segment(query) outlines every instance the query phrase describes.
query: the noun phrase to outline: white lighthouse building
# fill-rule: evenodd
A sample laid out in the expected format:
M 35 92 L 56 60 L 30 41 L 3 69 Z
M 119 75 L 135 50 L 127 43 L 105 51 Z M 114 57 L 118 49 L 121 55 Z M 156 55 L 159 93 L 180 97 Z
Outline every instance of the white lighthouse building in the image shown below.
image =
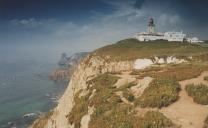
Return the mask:
M 154 34 L 155 32 L 155 26 L 153 18 L 151 18 L 149 19 L 148 28 L 148 33 L 150 34 Z
M 156 32 L 156 26 L 155 26 L 153 18 L 150 18 L 148 24 L 147 32 L 142 32 L 136 35 L 135 38 L 136 38 L 141 41 L 149 41 L 160 40 L 164 40 L 164 35 L 165 34 Z
M 204 42 L 202 41 L 201 41 L 197 38 L 196 37 L 192 38 L 188 38 L 187 39 L 186 34 L 185 35 L 182 31 L 180 32 L 168 32 L 162 33 L 156 32 L 156 26 L 154 22 L 154 19 L 152 18 L 150 18 L 148 22 L 148 25 L 147 32 L 142 32 L 136 35 L 135 34 L 135 38 L 139 40 L 140 41 L 149 41 L 162 40 L 166 40 L 172 42 L 186 42 L 184 41 L 191 43 L 195 43 Z

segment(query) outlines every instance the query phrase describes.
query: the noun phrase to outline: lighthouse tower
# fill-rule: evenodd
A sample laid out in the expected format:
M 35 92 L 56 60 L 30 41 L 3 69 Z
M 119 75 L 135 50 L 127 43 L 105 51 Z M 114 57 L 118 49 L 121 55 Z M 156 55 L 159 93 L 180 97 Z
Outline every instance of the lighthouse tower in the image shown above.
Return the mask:
M 148 26 L 148 33 L 150 34 L 154 34 L 155 32 L 155 26 L 153 18 L 152 17 L 149 19 Z

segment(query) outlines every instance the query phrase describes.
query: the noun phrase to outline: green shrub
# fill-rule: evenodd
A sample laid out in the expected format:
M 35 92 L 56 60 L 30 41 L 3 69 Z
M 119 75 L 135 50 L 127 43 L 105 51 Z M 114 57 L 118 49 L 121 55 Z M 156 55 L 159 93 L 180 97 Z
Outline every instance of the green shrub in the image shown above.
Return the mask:
M 100 89 L 99 88 L 107 87 L 112 88 L 112 84 L 113 86 L 117 81 L 119 78 L 119 77 L 111 75 L 107 73 L 106 73 L 99 75 L 93 79 L 87 82 L 87 84 L 92 84 L 96 85 L 95 89 L 96 88 Z
M 115 96 L 114 91 L 117 88 L 113 88 L 113 86 L 117 81 L 119 78 L 119 77 L 107 74 L 107 73 L 104 74 L 102 74 L 96 77 L 90 81 L 88 82 L 94 85 L 91 89 L 90 87 L 91 92 L 93 89 L 97 89 L 96 90 L 95 96 L 91 99 L 93 100 L 90 100 L 90 104 L 91 106 L 95 106 L 95 107 L 104 103 L 110 102 L 108 101 L 111 97 L 114 101 L 119 101 L 119 98 Z
M 173 125 L 172 121 L 163 115 L 162 113 L 154 111 L 151 111 L 147 112 L 144 116 L 144 117 L 139 119 L 136 125 L 138 126 L 135 128 L 167 128 L 173 126 Z
M 97 111 L 98 111 L 97 109 L 102 109 L 102 112 L 98 113 L 100 114 L 94 113 L 92 114 L 90 124 L 89 122 L 89 127 L 92 128 L 101 128 L 99 127 L 106 128 L 133 128 L 133 121 L 132 123 L 133 118 L 133 114 L 131 112 L 132 109 L 131 106 L 124 104 L 120 104 L 108 105 L 108 109 L 105 109 L 107 105 L 108 104 L 103 104 L 98 106 L 96 110 Z
M 136 101 L 136 105 L 140 105 L 142 107 L 157 107 L 159 108 L 167 106 L 174 102 L 178 99 L 178 94 L 180 90 L 180 86 L 178 82 L 174 80 L 162 79 L 156 79 L 152 82 L 151 82 L 149 86 L 145 89 L 143 93 Z
M 133 102 L 135 98 L 133 94 L 130 94 L 127 99 L 129 100 L 127 101 Z
M 123 95 L 128 101 L 133 102 L 135 98 L 133 94 L 128 90 L 124 90 L 126 91 L 123 91 Z
M 75 126 L 73 127 L 78 128 L 80 127 L 80 123 L 83 116 L 88 113 L 88 105 L 89 101 L 88 100 L 90 95 L 83 96 L 79 98 L 79 95 L 81 91 L 80 91 L 76 93 L 75 97 L 74 101 L 75 99 L 75 104 L 71 111 L 66 117 L 67 117 L 70 124 L 73 124 L 73 122 Z
M 199 104 L 206 105 L 208 105 L 208 86 L 202 84 L 198 85 L 196 85 L 190 84 L 192 85 L 187 85 L 186 88 L 185 88 L 189 96 L 191 96 L 193 99 L 193 101 Z

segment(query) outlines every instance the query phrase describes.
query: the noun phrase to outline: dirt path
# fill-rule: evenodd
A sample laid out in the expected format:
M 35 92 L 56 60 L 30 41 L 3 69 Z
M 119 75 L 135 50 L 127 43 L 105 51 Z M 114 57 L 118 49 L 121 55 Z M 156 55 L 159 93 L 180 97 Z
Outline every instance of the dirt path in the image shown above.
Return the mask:
M 167 107 L 159 110 L 161 112 L 167 117 L 173 121 L 173 123 L 174 123 L 181 126 L 181 128 L 202 128 L 204 123 L 205 118 L 208 116 L 208 105 L 202 105 L 195 103 L 194 103 L 192 98 L 188 96 L 185 90 L 185 86 L 189 84 L 198 84 L 202 83 L 206 85 L 208 85 L 208 81 L 204 81 L 204 76 L 208 76 L 208 70 L 207 72 L 203 72 L 199 77 L 187 80 L 181 81 L 179 82 L 181 86 L 181 90 L 182 89 L 179 94 L 180 97 L 178 101 Z M 140 80 L 136 80 L 135 76 L 130 75 L 129 72 L 124 72 L 120 75 L 116 75 L 120 77 L 121 77 L 114 86 L 119 87 L 127 83 L 132 82 L 134 81 L 138 83 L 138 85 L 131 88 L 131 91 L 137 94 L 143 90 L 141 85 L 143 85 L 145 89 L 145 87 L 151 82 L 152 78 L 147 77 L 144 79 Z M 146 109 L 137 107 L 139 108 L 135 109 L 138 111 L 139 115 L 143 115 L 146 111 L 153 110 L 157 111 L 159 109 L 152 109 L 148 108 Z
M 123 73 L 119 75 L 115 75 L 121 78 L 116 82 L 114 86 L 118 88 L 124 85 L 132 82 L 136 80 L 135 76 L 131 75 L 130 76 L 130 72 L 121 72 Z
M 208 82 L 203 80 L 204 76 L 208 76 L 208 72 L 203 72 L 199 77 L 187 80 L 181 81 L 180 84 L 182 89 L 179 94 L 180 98 L 179 100 L 166 108 L 161 109 L 160 112 L 161 112 L 175 123 L 182 126 L 182 128 L 202 128 L 203 126 L 203 122 L 208 115 L 208 106 L 198 104 L 193 102 L 192 98 L 188 96 L 185 90 L 185 86 L 188 84 L 198 84 L 202 83 L 208 85 Z

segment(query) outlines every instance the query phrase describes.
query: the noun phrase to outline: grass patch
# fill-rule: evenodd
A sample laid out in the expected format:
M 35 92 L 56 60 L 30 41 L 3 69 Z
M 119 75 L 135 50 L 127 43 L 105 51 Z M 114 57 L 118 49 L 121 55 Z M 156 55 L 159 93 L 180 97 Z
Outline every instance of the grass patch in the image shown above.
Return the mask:
M 203 128 L 208 128 L 208 115 L 204 121 L 204 125 Z
M 136 115 L 135 106 L 123 103 L 119 96 L 116 95 L 115 92 L 120 91 L 126 92 L 127 99 L 132 102 L 134 98 L 129 91 L 129 88 L 136 85 L 134 83 L 130 83 L 125 85 L 120 88 L 113 88 L 112 86 L 116 83 L 119 78 L 115 76 L 108 74 L 102 74 L 89 81 L 88 80 L 88 84 L 92 84 L 93 86 L 89 88 L 90 93 L 84 97 L 78 98 L 80 92 L 77 93 L 75 97 L 75 103 L 76 103 L 72 110 L 72 111 L 68 116 L 69 122 L 75 124 L 75 128 L 79 128 L 81 119 L 87 112 L 87 107 L 90 106 L 94 106 L 95 110 L 93 114 L 91 115 L 91 119 L 89 123 L 89 127 L 92 128 L 132 128 L 149 128 L 168 127 L 173 125 L 171 121 L 168 119 L 162 114 L 158 112 L 147 112 L 144 117 L 137 117 Z M 89 97 L 94 89 L 96 89 L 95 95 L 90 100 Z
M 101 112 L 101 113 L 98 114 L 96 113 L 93 114 L 90 122 L 89 125 L 90 128 L 101 128 L 99 127 L 106 128 L 133 128 L 133 123 L 132 121 L 134 117 L 131 111 L 132 110 L 131 106 L 123 104 L 116 104 L 118 105 L 113 105 L 109 106 L 109 109 Z M 99 109 L 100 112 L 100 107 L 104 108 L 101 106 L 99 106 L 97 109 Z
M 208 76 L 205 76 L 204 79 L 206 81 L 208 81 Z
M 75 99 L 75 104 L 71 111 L 66 117 L 67 117 L 69 122 L 72 126 L 73 123 L 75 128 L 80 128 L 80 123 L 83 116 L 88 113 L 89 95 L 90 97 L 89 93 L 87 96 L 83 96 L 79 98 L 79 95 L 81 91 L 80 91 L 76 93 L 75 97 L 74 101 Z
M 128 101 L 133 102 L 135 99 L 134 95 L 128 90 L 124 90 L 126 91 L 123 91 L 123 97 L 125 97 Z
M 95 51 L 94 54 L 105 58 L 106 56 L 110 56 L 110 59 L 113 60 L 117 61 L 128 60 L 134 60 L 140 58 L 151 58 L 155 56 L 159 56 L 157 57 L 164 56 L 173 56 L 171 55 L 180 56 L 185 56 L 187 57 L 193 55 L 191 56 L 196 56 L 196 58 L 200 58 L 199 55 L 206 54 L 208 53 L 208 49 L 207 47 L 203 47 L 195 44 L 185 43 L 178 42 L 158 41 L 143 42 L 139 41 L 136 39 L 126 39 L 121 41 L 120 41 L 115 44 L 109 45 L 101 48 Z M 201 57 L 201 58 L 205 58 L 206 57 Z
M 130 73 L 134 75 L 139 75 L 140 78 L 142 78 L 146 76 L 149 76 L 155 78 L 170 79 L 174 79 L 178 81 L 180 81 L 188 79 L 194 78 L 200 75 L 203 71 L 208 69 L 208 67 L 207 65 L 191 64 L 179 64 L 175 65 L 168 65 L 164 67 L 151 67 L 146 69 L 140 70 L 135 70 Z
M 195 60 L 202 61 L 208 61 L 208 54 L 206 53 L 207 54 L 202 54 L 193 56 L 194 61 Z
M 136 124 L 134 125 L 136 125 L 135 128 L 167 128 L 173 126 L 174 126 L 174 125 L 171 120 L 164 116 L 162 113 L 154 111 L 150 111 L 146 113 L 143 118 L 140 118 Z
M 123 91 L 131 88 L 132 87 L 138 85 L 136 83 L 132 82 L 130 83 L 126 83 L 128 84 L 123 85 L 116 90 L 118 91 Z
M 102 126 L 102 128 L 115 128 L 113 127 L 126 128 L 131 127 L 130 120 L 130 118 L 127 118 L 129 114 L 132 109 L 131 106 L 127 105 L 124 104 L 120 98 L 120 97 L 115 94 L 115 93 L 118 89 L 117 88 L 113 88 L 113 86 L 117 81 L 120 78 L 118 77 L 107 74 L 103 74 L 99 76 L 90 81 L 89 82 L 89 83 L 94 85 L 90 90 L 96 89 L 97 90 L 95 95 L 90 101 L 90 105 L 95 107 L 95 112 L 92 114 L 90 124 L 89 122 L 89 127 L 92 128 L 98 128 Z
M 48 120 L 50 119 L 53 114 L 53 111 L 51 111 L 43 115 L 36 121 L 34 123 L 32 126 L 34 128 L 44 128 L 47 124 Z
M 75 125 L 75 128 L 80 128 L 80 124 L 82 117 L 88 113 L 88 106 L 93 106 L 97 108 L 96 113 L 103 113 L 101 112 L 106 110 L 104 109 L 108 109 L 108 106 L 113 105 L 114 102 L 121 102 L 118 97 L 114 96 L 112 92 L 112 85 L 116 83 L 118 79 L 118 77 L 111 75 L 107 74 L 103 74 L 98 76 L 92 80 L 87 82 L 89 84 L 94 84 L 94 86 L 88 89 L 91 91 L 85 96 L 79 97 L 81 91 L 77 92 L 74 99 L 75 104 L 71 111 L 67 116 L 69 123 Z M 96 89 L 96 93 L 94 97 L 90 100 L 89 98 L 92 93 L 92 92 L 95 88 Z M 99 106 L 103 104 L 103 103 L 107 103 L 106 104 L 105 106 Z M 110 104 L 107 104 L 108 103 Z
M 103 103 L 109 102 L 107 100 L 113 96 L 114 96 L 114 91 L 116 88 L 112 86 L 118 81 L 119 77 L 115 76 L 105 73 L 106 74 L 102 74 L 93 79 L 88 82 L 88 84 L 92 84 L 95 85 L 91 88 L 90 89 L 91 91 L 95 89 L 96 89 L 96 93 L 95 95 L 90 102 L 91 106 L 95 106 L 95 107 Z
M 108 87 L 112 88 L 111 87 L 116 83 L 119 78 L 119 77 L 111 75 L 107 73 L 103 73 L 105 74 L 102 74 L 91 80 L 87 82 L 88 86 L 89 84 L 93 84 L 97 86 L 93 88 L 97 89 L 100 89 L 104 87 L 110 88 Z
M 190 84 L 192 85 L 187 85 L 186 88 L 185 88 L 189 96 L 191 96 L 193 99 L 193 101 L 199 104 L 206 105 L 208 105 L 208 86 L 202 84 L 198 85 L 196 85 Z
M 128 101 L 133 102 L 135 98 L 133 94 L 129 91 L 130 88 L 137 85 L 136 83 L 132 82 L 124 85 L 123 85 L 117 89 L 115 90 L 118 91 L 122 91 L 123 93 L 123 97 L 125 97 Z
M 159 108 L 167 106 L 174 102 L 178 99 L 178 94 L 180 90 L 180 86 L 178 82 L 176 80 L 164 79 L 155 79 L 150 84 L 144 91 L 142 95 L 137 99 L 135 104 L 140 106 L 143 107 L 157 107 Z

